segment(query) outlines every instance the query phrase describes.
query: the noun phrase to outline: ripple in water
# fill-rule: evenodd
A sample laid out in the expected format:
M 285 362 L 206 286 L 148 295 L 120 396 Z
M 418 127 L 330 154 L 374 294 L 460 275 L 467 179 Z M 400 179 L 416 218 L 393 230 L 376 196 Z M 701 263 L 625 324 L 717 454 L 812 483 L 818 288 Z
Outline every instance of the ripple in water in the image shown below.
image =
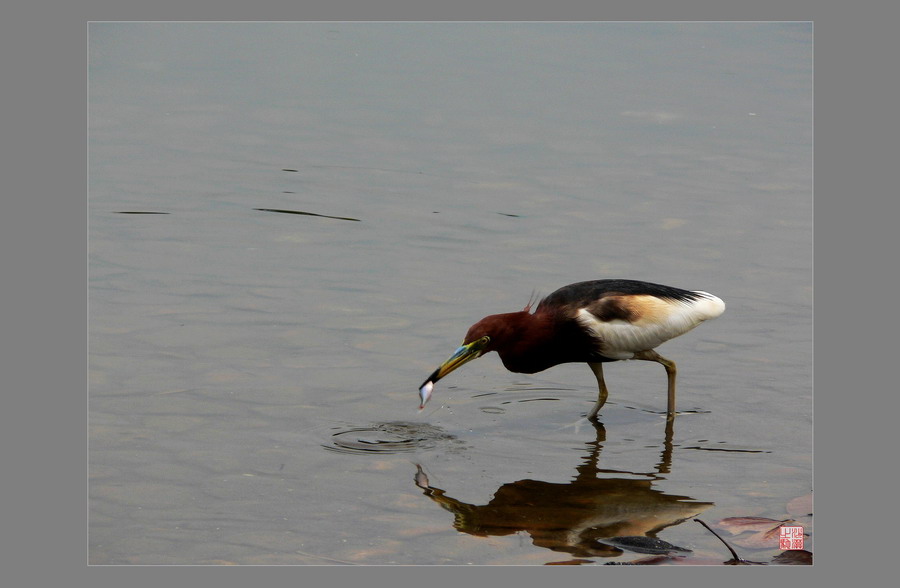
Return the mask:
M 336 427 L 331 439 L 332 445 L 322 445 L 327 450 L 343 453 L 364 454 L 377 453 L 381 454 L 404 453 L 431 450 L 439 447 L 445 449 L 461 448 L 463 443 L 454 436 L 447 433 L 438 427 L 425 423 L 397 422 L 389 422 L 363 427 L 344 428 Z

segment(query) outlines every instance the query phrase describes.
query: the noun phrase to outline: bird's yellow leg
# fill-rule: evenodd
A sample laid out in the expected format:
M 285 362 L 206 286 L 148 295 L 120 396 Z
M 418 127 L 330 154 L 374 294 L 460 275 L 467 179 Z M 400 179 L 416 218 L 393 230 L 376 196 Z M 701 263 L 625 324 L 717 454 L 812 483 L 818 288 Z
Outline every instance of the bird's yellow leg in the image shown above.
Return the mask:
M 634 355 L 634 359 L 650 361 L 662 364 L 666 370 L 668 381 L 668 401 L 667 412 L 668 418 L 672 418 L 675 413 L 675 395 L 676 367 L 675 363 L 661 356 L 653 350 L 638 352 Z
M 587 415 L 587 420 L 595 419 L 599 411 L 606 402 L 608 395 L 608 391 L 604 379 L 602 367 L 602 363 L 598 362 L 588 364 L 597 379 L 599 391 L 598 392 L 598 398 L 595 404 Z

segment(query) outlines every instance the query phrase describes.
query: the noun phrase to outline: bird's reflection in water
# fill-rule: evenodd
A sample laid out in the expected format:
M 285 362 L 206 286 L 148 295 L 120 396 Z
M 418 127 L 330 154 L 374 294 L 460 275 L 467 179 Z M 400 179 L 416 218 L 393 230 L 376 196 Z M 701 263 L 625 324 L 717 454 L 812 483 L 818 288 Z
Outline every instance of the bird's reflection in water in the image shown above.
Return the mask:
M 476 536 L 502 536 L 523 532 L 528 533 L 536 546 L 570 554 L 575 557 L 613 557 L 623 554 L 622 550 L 601 540 L 617 537 L 655 537 L 661 530 L 696 516 L 714 504 L 710 502 L 699 502 L 687 496 L 667 494 L 653 487 L 654 483 L 670 470 L 672 453 L 672 424 L 668 423 L 662 457 L 654 472 L 647 473 L 627 472 L 599 468 L 599 459 L 606 432 L 602 424 L 595 423 L 597 438 L 588 444 L 589 451 L 584 462 L 576 467 L 577 475 L 570 483 L 554 483 L 527 479 L 501 485 L 487 505 L 477 505 L 464 503 L 447 495 L 445 490 L 430 486 L 428 476 L 418 464 L 414 482 L 424 490 L 424 494 L 455 515 L 454 526 L 457 530 Z

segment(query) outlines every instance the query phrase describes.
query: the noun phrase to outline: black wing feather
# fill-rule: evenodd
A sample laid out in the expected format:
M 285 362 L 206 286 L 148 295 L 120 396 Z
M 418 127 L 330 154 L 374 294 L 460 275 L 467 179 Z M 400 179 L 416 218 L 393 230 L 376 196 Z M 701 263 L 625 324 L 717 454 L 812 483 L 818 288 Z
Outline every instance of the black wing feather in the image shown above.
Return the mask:
M 537 307 L 536 312 L 567 308 L 582 308 L 592 306 L 604 297 L 612 295 L 650 295 L 662 298 L 684 301 L 697 300 L 700 296 L 694 292 L 669 286 L 636 280 L 618 279 L 606 279 L 574 283 L 563 287 L 557 290 L 541 300 Z

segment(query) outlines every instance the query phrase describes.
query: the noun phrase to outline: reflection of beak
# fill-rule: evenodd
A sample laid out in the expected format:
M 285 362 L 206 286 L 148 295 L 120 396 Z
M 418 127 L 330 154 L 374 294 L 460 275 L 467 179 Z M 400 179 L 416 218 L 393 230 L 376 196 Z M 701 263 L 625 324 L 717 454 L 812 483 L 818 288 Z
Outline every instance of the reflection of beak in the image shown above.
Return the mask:
M 466 345 L 460 347 L 428 377 L 419 389 L 419 393 L 421 401 L 419 409 L 422 410 L 430 398 L 433 390 L 434 384 L 439 380 L 464 364 L 481 356 L 490 341 L 489 337 L 485 336 Z

